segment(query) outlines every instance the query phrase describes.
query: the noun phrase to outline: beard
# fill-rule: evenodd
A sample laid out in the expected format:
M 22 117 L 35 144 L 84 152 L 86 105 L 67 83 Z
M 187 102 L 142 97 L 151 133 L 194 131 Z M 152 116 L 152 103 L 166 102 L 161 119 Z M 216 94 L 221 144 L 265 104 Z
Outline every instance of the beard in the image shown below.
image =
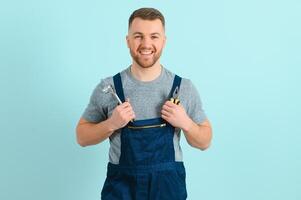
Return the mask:
M 138 50 L 136 51 L 130 48 L 130 53 L 133 59 L 137 64 L 143 68 L 149 68 L 153 66 L 158 60 L 161 56 L 162 52 L 162 48 L 161 50 L 157 52 L 156 48 L 149 49 L 145 48 L 138 48 Z M 148 50 L 152 51 L 152 54 L 148 56 L 144 56 L 139 52 L 143 50 Z

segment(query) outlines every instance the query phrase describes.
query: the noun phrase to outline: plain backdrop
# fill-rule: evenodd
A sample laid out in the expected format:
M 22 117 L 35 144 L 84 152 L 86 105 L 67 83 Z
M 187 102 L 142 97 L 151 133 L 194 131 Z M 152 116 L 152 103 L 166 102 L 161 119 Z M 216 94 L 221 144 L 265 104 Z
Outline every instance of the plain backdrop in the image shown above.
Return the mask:
M 299 0 L 253 0 L 241 1 L 237 0 L 189 1 L 144 1 L 48 0 L 41 1 L 35 0 L 22 1 L 13 0 L 0 2 L 0 133 L 0 200 L 83 200 L 100 199 L 100 193 L 105 177 L 109 145 L 107 141 L 97 145 L 83 148 L 76 143 L 75 127 L 88 102 L 94 88 L 102 78 L 115 74 L 132 64 L 125 40 L 129 15 L 136 9 L 142 7 L 155 7 L 165 15 L 166 21 L 167 46 L 164 50 L 161 62 L 168 69 L 184 77 L 191 79 L 200 93 L 204 109 L 213 126 L 214 136 L 211 147 L 205 151 L 200 151 L 189 146 L 183 136 L 181 141 L 187 173 L 188 200 L 301 200 L 301 136 L 300 121 L 301 107 L 300 81 L 301 63 L 301 4 Z

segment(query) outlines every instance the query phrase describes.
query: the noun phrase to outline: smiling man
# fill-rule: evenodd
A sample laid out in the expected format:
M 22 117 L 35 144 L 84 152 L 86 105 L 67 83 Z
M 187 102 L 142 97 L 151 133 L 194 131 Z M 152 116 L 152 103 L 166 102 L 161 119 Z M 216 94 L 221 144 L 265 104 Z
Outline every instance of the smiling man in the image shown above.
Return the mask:
M 136 65 L 138 65 L 144 68 L 148 68 L 153 66 L 154 64 L 161 65 L 158 61 L 161 55 L 166 39 L 162 25 L 162 23 L 159 19 L 155 19 L 151 21 L 145 20 L 141 18 L 134 18 L 129 28 L 129 35 L 127 36 L 127 40 L 128 46 L 130 50 L 131 55 Z
M 165 20 L 163 16 L 158 10 L 151 8 L 142 8 L 133 12 L 129 19 L 128 34 L 125 38 L 132 57 L 132 64 L 116 75 L 102 79 L 93 92 L 88 105 L 78 123 L 76 131 L 78 143 L 82 146 L 95 145 L 109 138 L 110 142 L 109 161 L 107 168 L 107 176 L 101 194 L 102 200 L 183 200 L 187 198 L 185 172 L 180 144 L 181 129 L 188 143 L 193 147 L 203 150 L 209 147 L 212 136 L 211 126 L 202 108 L 201 99 L 196 89 L 190 80 L 176 75 L 160 64 L 160 57 L 166 42 L 165 29 Z M 112 94 L 103 93 L 103 89 L 109 85 L 113 86 L 122 103 L 120 104 Z

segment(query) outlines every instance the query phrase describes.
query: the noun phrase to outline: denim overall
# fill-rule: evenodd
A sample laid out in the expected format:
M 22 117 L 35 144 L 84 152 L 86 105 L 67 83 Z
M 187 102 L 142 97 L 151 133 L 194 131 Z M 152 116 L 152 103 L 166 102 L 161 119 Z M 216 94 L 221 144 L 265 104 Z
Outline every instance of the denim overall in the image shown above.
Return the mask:
M 161 118 L 152 118 L 154 119 L 137 120 L 128 123 L 121 131 L 121 152 L 119 164 L 108 163 L 107 170 L 107 176 L 101 194 L 101 200 L 185 200 L 187 196 L 185 178 L 185 170 L 183 162 L 176 162 L 173 140 L 175 128 L 167 122 Z M 125 100 L 120 74 L 118 73 L 113 78 L 116 92 L 123 103 Z M 180 87 L 181 79 L 179 76 L 175 75 L 174 81 L 168 99 L 172 96 L 173 92 L 177 86 Z

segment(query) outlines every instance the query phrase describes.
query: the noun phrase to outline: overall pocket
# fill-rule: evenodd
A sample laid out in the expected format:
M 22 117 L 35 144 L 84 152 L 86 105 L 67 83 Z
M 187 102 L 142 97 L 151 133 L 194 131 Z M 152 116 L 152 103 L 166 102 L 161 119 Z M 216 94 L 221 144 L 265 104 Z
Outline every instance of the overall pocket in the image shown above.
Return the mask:
M 163 122 L 159 124 L 151 124 L 136 126 L 129 126 L 123 129 L 121 133 L 121 151 L 120 164 L 129 165 L 145 165 L 156 164 L 164 162 L 169 162 L 174 161 L 174 152 L 173 141 L 174 129 Z

